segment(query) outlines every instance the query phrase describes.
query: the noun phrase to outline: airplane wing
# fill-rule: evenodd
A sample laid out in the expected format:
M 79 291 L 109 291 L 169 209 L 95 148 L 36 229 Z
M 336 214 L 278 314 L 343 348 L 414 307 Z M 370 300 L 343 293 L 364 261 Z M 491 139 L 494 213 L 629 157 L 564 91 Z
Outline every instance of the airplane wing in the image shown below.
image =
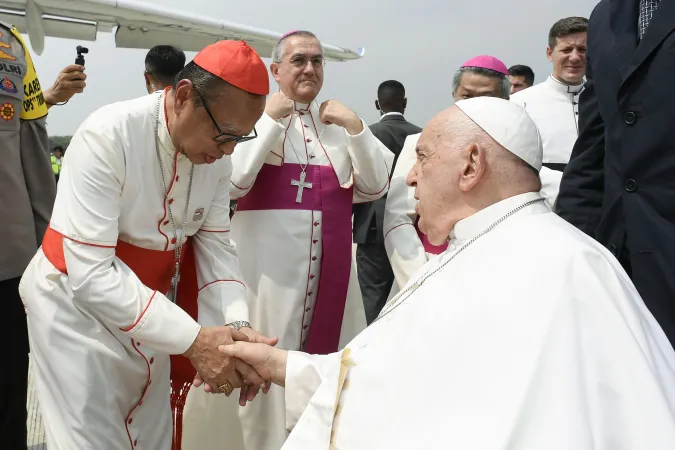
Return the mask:
M 45 36 L 88 41 L 96 41 L 97 32 L 114 32 L 117 48 L 128 48 L 147 49 L 160 44 L 177 45 L 184 51 L 198 51 L 210 44 L 224 39 L 235 40 L 244 40 L 263 57 L 270 57 L 274 46 L 282 34 L 277 32 L 203 16 L 131 0 L 0 0 L 0 20 L 15 25 L 21 33 L 28 34 L 33 51 L 38 55 L 43 53 Z M 357 59 L 365 56 L 363 47 L 356 51 L 322 42 L 326 60 L 343 61 Z

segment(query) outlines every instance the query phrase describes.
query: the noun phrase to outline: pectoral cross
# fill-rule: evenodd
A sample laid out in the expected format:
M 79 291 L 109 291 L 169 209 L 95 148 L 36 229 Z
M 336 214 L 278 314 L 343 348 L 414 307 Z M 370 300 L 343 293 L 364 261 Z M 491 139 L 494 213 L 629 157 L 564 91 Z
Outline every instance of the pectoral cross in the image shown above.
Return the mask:
M 178 284 L 180 279 L 179 265 L 177 262 L 176 266 L 174 276 L 172 276 L 171 283 L 171 290 L 168 297 L 174 304 L 176 303 L 177 293 Z
M 303 170 L 300 175 L 299 180 L 291 180 L 291 186 L 297 186 L 298 190 L 296 198 L 296 203 L 301 203 L 302 199 L 303 189 L 305 188 L 312 189 L 312 183 L 305 183 L 306 174 Z

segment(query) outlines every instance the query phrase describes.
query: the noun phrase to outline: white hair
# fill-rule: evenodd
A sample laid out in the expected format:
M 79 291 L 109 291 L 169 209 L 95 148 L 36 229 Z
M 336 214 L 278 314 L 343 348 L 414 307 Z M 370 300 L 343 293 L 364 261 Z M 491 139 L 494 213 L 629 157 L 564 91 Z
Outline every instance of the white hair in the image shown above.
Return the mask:
M 286 34 L 282 36 L 274 47 L 272 53 L 272 61 L 275 63 L 279 63 L 283 60 L 284 54 L 284 44 L 287 39 L 294 36 L 307 37 L 316 39 L 318 41 L 321 48 L 321 52 L 323 53 L 323 48 L 320 41 L 315 34 L 309 31 L 303 30 L 297 30 Z
M 509 99 L 511 87 L 511 82 L 507 76 L 499 72 L 484 68 L 476 67 L 462 67 L 453 75 L 452 92 L 456 93 L 460 85 L 462 74 L 465 72 L 473 73 L 479 75 L 496 78 L 499 78 L 500 82 L 500 97 L 507 100 Z

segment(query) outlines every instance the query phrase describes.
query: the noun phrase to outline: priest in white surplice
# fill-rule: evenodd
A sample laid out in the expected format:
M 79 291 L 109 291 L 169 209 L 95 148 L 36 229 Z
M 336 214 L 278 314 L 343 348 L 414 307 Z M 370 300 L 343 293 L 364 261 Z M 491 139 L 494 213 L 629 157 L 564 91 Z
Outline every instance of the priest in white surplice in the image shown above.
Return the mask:
M 542 182 L 542 193 L 548 205 L 553 209 L 558 193 L 563 171 L 570 158 L 573 148 L 578 136 L 578 105 L 579 97 L 584 88 L 586 44 L 588 20 L 580 17 L 569 17 L 557 21 L 550 30 L 547 55 L 553 66 L 553 71 L 545 81 L 525 90 L 515 93 L 510 99 L 524 107 L 539 129 L 542 137 L 543 147 L 543 167 L 540 175 Z
M 394 155 L 376 139 L 356 113 L 333 99 L 318 104 L 316 99 L 322 87 L 325 61 L 320 43 L 312 33 L 302 31 L 285 34 L 275 48 L 270 69 L 281 90 L 269 98 L 265 112 L 256 125 L 258 139 L 238 145 L 232 157 L 233 167 L 231 198 L 237 200 L 237 208 L 232 219 L 231 229 L 244 279 L 254 296 L 250 309 L 251 320 L 262 333 L 272 333 L 281 340 L 278 345 L 287 348 L 325 354 L 335 352 L 366 327 L 365 316 L 358 283 L 352 264 L 352 203 L 378 199 L 387 192 L 389 171 Z M 246 450 L 270 450 L 280 448 L 287 436 L 284 420 L 284 391 L 275 385 L 267 395 L 240 410 Z
M 392 449 L 533 450 L 673 450 L 675 443 L 675 352 L 619 263 L 605 248 L 555 215 L 540 196 L 541 139 L 533 122 L 520 106 L 502 99 L 482 97 L 461 101 L 438 116 L 424 130 L 417 149 L 418 159 L 407 181 L 416 188 L 420 226 L 433 244 L 451 237 L 447 251 L 427 263 L 383 310 L 378 319 L 340 352 L 318 356 L 256 344 L 238 343 L 220 348 L 227 354 L 245 360 L 263 376 L 286 387 L 288 426 L 294 428 L 282 450 L 388 450 Z

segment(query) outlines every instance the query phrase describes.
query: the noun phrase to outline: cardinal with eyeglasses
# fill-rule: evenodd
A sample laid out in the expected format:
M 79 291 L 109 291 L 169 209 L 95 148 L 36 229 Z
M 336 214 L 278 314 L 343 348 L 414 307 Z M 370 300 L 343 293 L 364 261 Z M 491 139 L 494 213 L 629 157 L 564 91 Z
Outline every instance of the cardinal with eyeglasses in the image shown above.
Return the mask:
M 292 431 L 282 450 L 499 449 L 522 450 L 672 450 L 675 442 L 675 351 L 618 261 L 606 248 L 553 213 L 541 195 L 542 142 L 537 127 L 522 107 L 505 99 L 479 97 L 460 101 L 433 119 L 424 129 L 416 147 L 417 160 L 407 179 L 419 202 L 420 227 L 434 246 L 449 239 L 448 249 L 424 265 L 383 309 L 377 319 L 342 350 L 325 356 L 284 350 L 262 344 L 239 342 L 221 347 L 224 353 L 247 362 L 266 379 L 285 387 L 288 426 Z
M 253 138 L 255 125 L 264 111 L 269 84 L 266 67 L 256 52 L 244 42 L 222 41 L 204 48 L 178 75 L 173 85 L 157 93 L 101 107 L 86 119 L 73 136 L 63 169 L 51 221 L 40 248 L 22 277 L 20 291 L 27 312 L 34 374 L 48 445 L 51 450 L 97 449 L 116 450 L 140 449 L 165 450 L 181 448 L 183 411 L 189 391 L 197 389 L 229 395 L 238 387 L 241 404 L 253 399 L 264 382 L 248 365 L 217 352 L 218 345 L 243 340 L 275 344 L 278 340 L 263 336 L 249 325 L 248 292 L 237 262 L 237 255 L 229 231 L 229 194 L 232 165 L 230 157 L 236 143 Z
M 312 32 L 299 30 L 283 35 L 273 49 L 270 71 L 280 89 L 269 97 L 264 113 L 256 125 L 258 138 L 238 145 L 232 157 L 233 165 L 231 196 L 238 204 L 232 219 L 232 235 L 237 245 L 244 280 L 252 292 L 251 319 L 263 334 L 279 337 L 279 346 L 323 354 L 335 352 L 366 326 L 365 315 L 357 277 L 352 262 L 352 203 L 372 201 L 383 196 L 388 191 L 388 179 L 394 156 L 371 132 L 357 113 L 337 100 L 319 98 L 324 81 L 325 61 L 321 43 Z M 283 389 L 273 386 L 270 392 L 244 408 L 240 408 L 246 450 L 279 449 L 286 437 Z M 355 66 L 351 75 L 358 77 Z

